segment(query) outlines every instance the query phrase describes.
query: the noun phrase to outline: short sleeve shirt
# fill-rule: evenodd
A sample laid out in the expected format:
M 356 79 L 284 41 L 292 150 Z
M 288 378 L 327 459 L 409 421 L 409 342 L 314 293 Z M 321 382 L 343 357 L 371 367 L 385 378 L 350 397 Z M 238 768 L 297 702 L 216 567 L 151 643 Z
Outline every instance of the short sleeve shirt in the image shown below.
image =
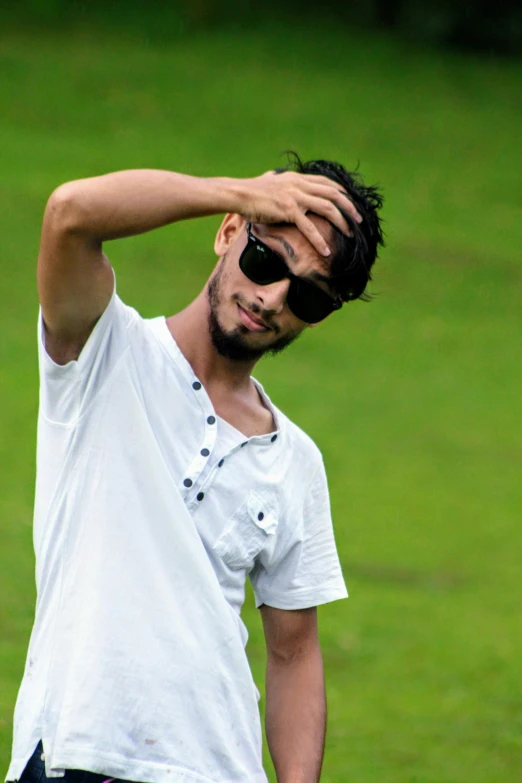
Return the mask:
M 47 775 L 60 776 L 64 768 L 78 768 L 129 779 L 165 783 L 172 771 L 191 783 L 234 781 L 264 783 L 261 758 L 261 735 L 253 684 L 244 653 L 246 633 L 240 618 L 247 575 L 252 581 L 257 604 L 296 610 L 345 597 L 346 592 L 334 540 L 323 460 L 315 444 L 271 403 L 259 383 L 255 382 L 278 427 L 271 434 L 246 438 L 219 420 L 207 393 L 170 334 L 164 317 L 146 320 L 114 294 L 77 360 L 60 367 L 46 354 L 40 323 L 39 356 L 41 378 L 34 533 L 38 601 L 26 668 L 16 708 L 13 758 L 7 779 L 17 779 L 39 739 L 44 741 Z M 167 695 L 168 709 L 157 708 Z
M 265 403 L 273 413 L 277 429 L 270 434 L 246 438 L 239 433 L 235 443 L 224 449 L 218 435 L 220 425 L 209 398 L 173 339 L 163 317 L 146 322 L 156 352 L 159 346 L 165 356 L 157 360 L 169 374 L 169 382 L 178 386 L 183 407 L 169 413 L 173 419 L 162 430 L 167 438 L 167 432 L 181 434 L 187 451 L 184 461 L 179 460 L 175 466 L 181 490 L 225 595 L 231 606 L 239 612 L 244 599 L 245 579 L 250 575 L 257 606 L 264 604 L 283 609 L 302 609 L 345 597 L 346 593 L 334 539 L 326 475 L 321 454 L 311 439 L 272 404 L 259 382 L 254 381 Z M 176 447 L 170 442 L 166 447 L 173 460 Z M 213 469 L 206 470 L 206 462 L 213 459 Z M 150 360 L 150 341 L 146 353 Z

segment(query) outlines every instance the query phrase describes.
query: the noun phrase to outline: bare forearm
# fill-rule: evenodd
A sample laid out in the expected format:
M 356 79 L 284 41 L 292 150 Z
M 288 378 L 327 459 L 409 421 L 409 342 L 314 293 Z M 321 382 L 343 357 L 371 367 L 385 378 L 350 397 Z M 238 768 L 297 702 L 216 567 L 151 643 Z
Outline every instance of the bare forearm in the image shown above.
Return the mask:
M 179 220 L 229 212 L 239 211 L 246 198 L 247 189 L 242 180 L 227 178 L 202 178 L 166 171 L 150 169 L 122 171 L 91 178 L 73 181 L 59 187 L 50 199 L 48 212 L 56 213 L 59 219 L 71 230 L 90 235 L 101 242 L 142 233 Z
M 302 657 L 288 661 L 269 658 L 267 670 L 266 699 L 266 731 L 269 748 L 279 783 L 318 783 L 323 758 L 326 721 L 326 705 L 322 659 L 319 646 Z
M 216 214 L 237 213 L 250 222 L 272 223 L 293 222 L 317 250 L 325 255 L 331 253 L 325 239 L 307 213 L 312 211 L 327 218 L 342 231 L 350 232 L 342 210 L 351 211 L 355 220 L 358 213 L 339 185 L 326 177 L 288 172 L 278 175 L 271 172 L 250 179 L 204 178 L 154 169 L 138 169 L 117 172 L 67 183 L 57 188 L 49 199 L 44 216 L 38 264 L 38 290 L 47 332 L 47 348 L 55 360 L 64 363 L 76 358 L 97 320 L 106 307 L 114 290 L 114 275 L 102 248 L 105 241 L 143 233 L 176 221 Z

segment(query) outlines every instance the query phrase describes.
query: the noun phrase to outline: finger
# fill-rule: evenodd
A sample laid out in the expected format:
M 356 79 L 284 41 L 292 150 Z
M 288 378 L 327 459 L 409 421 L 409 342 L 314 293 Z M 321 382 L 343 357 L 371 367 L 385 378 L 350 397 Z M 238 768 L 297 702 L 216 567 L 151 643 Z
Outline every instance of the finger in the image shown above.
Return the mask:
M 301 212 L 299 212 L 294 220 L 294 224 L 310 243 L 321 255 L 326 256 L 331 255 L 331 249 L 312 221 Z
M 348 196 L 345 191 L 333 188 L 331 199 L 339 208 L 346 212 L 358 223 L 362 223 L 363 218 L 353 203 Z
M 345 191 L 340 186 L 336 187 L 331 184 L 327 187 L 322 187 L 316 194 L 333 202 L 339 208 L 351 216 L 357 223 L 361 223 L 363 219 L 355 206 Z
M 345 211 L 352 216 L 357 223 L 364 221 L 362 217 L 344 189 L 340 184 L 322 175 L 300 175 L 305 177 L 308 183 L 317 187 L 314 189 L 315 195 L 319 195 L 332 200 Z
M 337 227 L 340 231 L 348 236 L 353 236 L 353 232 L 347 221 L 339 209 L 331 200 L 322 198 L 314 197 L 307 200 L 306 209 L 328 220 L 332 224 Z

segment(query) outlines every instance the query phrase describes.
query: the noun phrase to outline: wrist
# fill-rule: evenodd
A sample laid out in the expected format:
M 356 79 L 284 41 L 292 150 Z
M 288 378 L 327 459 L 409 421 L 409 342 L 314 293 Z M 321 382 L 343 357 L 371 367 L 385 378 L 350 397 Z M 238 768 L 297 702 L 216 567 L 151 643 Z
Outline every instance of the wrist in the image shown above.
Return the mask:
M 229 213 L 244 214 L 245 208 L 249 201 L 248 180 L 239 178 L 221 177 L 216 177 L 207 181 L 211 184 L 212 198 L 216 208 L 216 213 L 222 214 Z

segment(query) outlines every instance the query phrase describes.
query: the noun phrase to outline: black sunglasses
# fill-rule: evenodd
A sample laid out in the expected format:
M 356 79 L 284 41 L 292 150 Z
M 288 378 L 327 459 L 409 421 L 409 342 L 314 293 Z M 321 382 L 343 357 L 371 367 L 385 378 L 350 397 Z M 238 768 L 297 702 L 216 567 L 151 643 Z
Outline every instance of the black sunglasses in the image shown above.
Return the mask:
M 267 285 L 286 278 L 290 279 L 290 284 L 287 295 L 287 304 L 292 313 L 301 320 L 307 323 L 316 323 L 322 320 L 332 312 L 342 307 L 342 301 L 339 297 L 335 299 L 320 288 L 307 280 L 292 274 L 281 255 L 277 253 L 257 238 L 251 232 L 251 224 L 246 224 L 248 239 L 247 244 L 239 257 L 239 266 L 241 270 L 251 281 L 261 285 Z

